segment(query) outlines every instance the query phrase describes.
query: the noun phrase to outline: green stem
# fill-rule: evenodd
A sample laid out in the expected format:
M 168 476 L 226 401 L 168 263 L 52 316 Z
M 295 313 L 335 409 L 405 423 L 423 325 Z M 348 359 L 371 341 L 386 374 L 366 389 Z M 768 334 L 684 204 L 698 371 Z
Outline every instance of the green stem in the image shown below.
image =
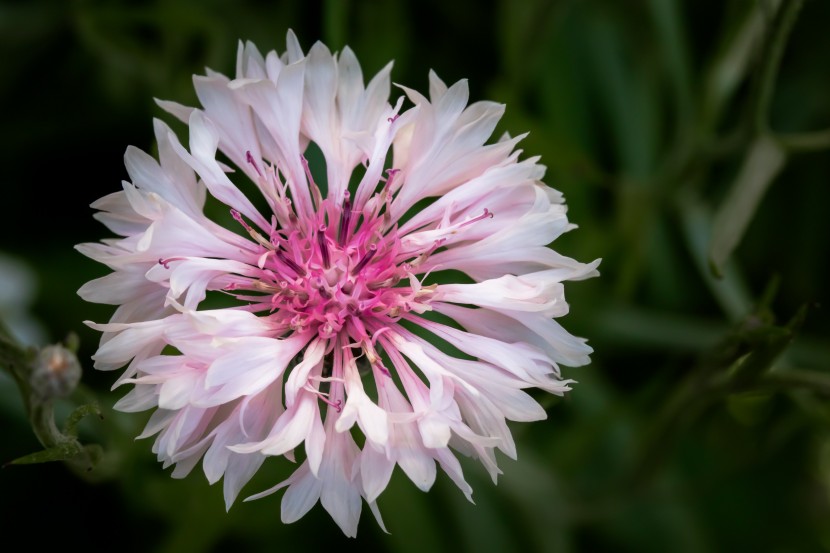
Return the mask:
M 713 218 L 709 209 L 695 193 L 689 190 L 681 190 L 677 196 L 677 204 L 681 219 L 682 230 L 691 255 L 699 274 L 706 284 L 710 292 L 730 321 L 737 324 L 751 309 L 753 301 L 748 287 L 737 263 L 724 267 L 722 278 L 717 278 L 711 270 L 708 251 L 711 243 L 710 236 L 713 225 Z
M 788 151 L 793 153 L 818 151 L 830 149 L 830 129 L 812 132 L 777 135 L 776 138 L 783 148 Z
M 755 102 L 754 118 L 756 129 L 759 133 L 769 133 L 769 108 L 773 95 L 782 57 L 789 37 L 800 10 L 803 4 L 803 0 L 786 0 L 775 21 L 775 25 L 770 39 L 764 50 L 756 103 Z
M 742 239 L 760 204 L 766 191 L 784 167 L 786 162 L 786 153 L 777 141 L 768 134 L 762 133 L 753 140 L 747 152 L 740 170 L 731 187 L 729 193 L 720 206 L 714 218 L 708 256 L 712 271 L 718 278 L 722 276 L 727 262 Z
M 808 370 L 790 369 L 785 371 L 771 372 L 765 374 L 761 382 L 764 387 L 781 388 L 808 389 L 827 397 L 830 397 L 830 374 Z
M 707 132 L 715 129 L 725 107 L 743 80 L 748 69 L 757 41 L 763 38 L 765 22 L 763 9 L 775 14 L 778 10 L 782 0 L 770 0 L 761 5 L 761 2 L 754 2 L 755 6 L 749 9 L 735 33 L 730 38 L 728 44 L 724 44 L 721 52 L 716 57 L 706 75 L 703 98 L 703 117 L 701 117 L 702 129 Z M 708 140 L 708 136 L 704 133 L 704 138 Z
M 54 415 L 54 403 L 51 399 L 44 401 L 30 401 L 29 417 L 33 431 L 41 444 L 46 448 L 49 448 L 60 444 L 64 441 L 60 431 L 55 424 Z

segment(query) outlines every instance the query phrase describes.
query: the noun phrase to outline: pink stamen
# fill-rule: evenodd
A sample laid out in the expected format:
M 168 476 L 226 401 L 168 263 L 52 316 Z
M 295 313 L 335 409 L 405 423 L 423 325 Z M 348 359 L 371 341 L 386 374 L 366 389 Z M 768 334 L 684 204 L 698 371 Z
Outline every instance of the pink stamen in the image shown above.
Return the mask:
M 170 258 L 163 259 L 165 258 L 159 258 L 158 263 L 164 266 L 165 269 L 170 269 L 170 268 L 169 264 L 174 261 L 184 261 L 188 259 L 184 257 L 170 257 Z
M 397 176 L 401 170 L 395 168 L 391 168 L 386 171 L 387 176 L 386 181 L 381 191 L 381 196 L 383 197 L 387 195 L 391 189 L 392 184 Z
M 389 370 L 379 361 L 372 365 L 376 368 L 387 377 L 391 378 L 391 374 Z
M 485 208 L 482 214 L 458 225 L 458 228 L 462 228 L 466 226 L 486 218 L 494 218 L 494 213 Z
M 315 203 L 315 206 L 319 211 L 323 201 L 320 190 L 316 183 L 310 170 L 309 164 L 307 160 L 304 155 L 301 155 L 301 159 L 308 182 L 309 187 L 312 193 L 313 198 Z
M 230 212 L 233 218 L 239 223 L 250 233 L 255 230 L 242 218 L 242 216 L 239 211 L 231 208 Z
M 246 151 L 246 161 L 253 166 L 257 174 L 261 177 L 263 176 L 253 156 L 250 151 Z
M 291 199 L 286 197 L 283 201 L 285 209 L 288 214 L 289 221 L 292 226 L 297 224 L 298 220 L 299 220 L 297 216 L 292 207 L 293 204 Z
M 400 116 L 399 114 L 395 114 L 394 116 L 388 118 L 387 121 L 390 123 L 394 123 Z
M 322 401 L 328 405 L 332 407 L 339 413 L 342 411 L 342 400 L 339 399 L 335 401 L 330 400 L 327 396 L 327 394 L 319 391 L 319 390 L 312 387 L 307 383 L 303 388 L 308 391 L 318 396 L 318 399 Z
M 328 269 L 330 266 L 330 261 L 328 248 L 325 235 L 326 227 L 321 225 L 318 229 L 317 238 L 323 264 L 324 268 Z
M 306 271 L 296 263 L 288 257 L 285 254 L 282 250 L 276 250 L 275 254 L 278 259 L 292 270 L 299 276 L 304 276 L 306 273 Z
M 354 267 L 351 272 L 352 276 L 358 274 L 369 262 L 375 254 L 378 247 L 372 243 L 369 247 L 369 251 L 365 253 L 362 258 Z
M 372 345 L 376 345 L 377 341 L 381 334 L 382 334 L 388 331 L 391 331 L 391 328 L 387 326 L 383 326 L 378 329 L 373 333 L 371 337 L 371 341 Z
M 410 263 L 404 263 L 402 267 L 406 273 L 411 273 L 413 269 L 419 266 L 430 256 L 446 242 L 446 238 L 441 238 L 434 241 L 427 250 L 423 251 Z M 406 258 L 415 254 L 417 250 L 406 252 L 399 257 Z
M 350 195 L 347 190 L 344 194 L 343 210 L 341 216 L 338 234 L 338 243 L 342 246 L 347 238 L 352 211 L 351 208 Z

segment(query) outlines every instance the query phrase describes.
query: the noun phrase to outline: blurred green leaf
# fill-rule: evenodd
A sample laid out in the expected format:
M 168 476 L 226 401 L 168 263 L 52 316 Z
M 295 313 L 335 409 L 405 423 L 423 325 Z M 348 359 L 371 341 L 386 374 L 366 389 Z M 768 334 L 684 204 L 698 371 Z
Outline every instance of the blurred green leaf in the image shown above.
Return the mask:
M 721 33 L 722 39 L 717 53 L 707 72 L 704 91 L 704 106 L 706 111 L 705 123 L 710 124 L 716 123 L 728 103 L 732 98 L 750 70 L 753 58 L 763 37 L 768 30 L 769 23 L 777 12 L 783 0 L 757 0 L 759 1 L 735 3 L 742 14 L 733 21 L 733 26 Z
M 341 50 L 348 42 L 347 32 L 349 20 L 350 0 L 326 0 L 323 11 L 326 45 L 332 50 Z
M 85 446 L 80 445 L 77 441 L 68 441 L 49 448 L 20 457 L 9 462 L 8 465 L 20 465 L 35 464 L 58 461 L 82 461 L 86 466 L 86 470 L 92 470 L 95 464 L 102 454 L 101 447 L 94 444 Z
M 758 424 L 770 412 L 770 402 L 772 395 L 770 392 L 754 392 L 749 392 L 733 394 L 727 398 L 727 405 L 730 412 L 737 420 L 743 424 L 748 425 Z
M 664 64 L 665 70 L 669 76 L 674 102 L 676 119 L 674 140 L 685 140 L 689 131 L 689 126 L 692 122 L 694 106 L 693 94 L 694 90 L 688 39 L 683 23 L 681 7 L 681 3 L 677 0 L 647 0 L 654 21 L 655 31 L 663 50 L 665 59 Z
M 390 534 L 385 534 L 382 539 L 390 551 L 398 553 L 422 553 L 426 551 L 440 553 L 456 551 L 457 534 L 444 528 L 446 513 L 442 513 L 441 505 L 432 505 L 429 498 L 413 486 L 403 474 L 397 467 L 388 487 L 378 502 Z M 438 478 L 445 478 L 442 474 Z
M 598 95 L 598 108 L 604 110 L 618 157 L 617 162 L 621 174 L 632 179 L 631 184 L 636 184 L 650 175 L 655 166 L 657 147 L 659 143 L 658 122 L 662 99 L 658 92 L 654 74 L 642 58 L 636 58 L 633 54 L 630 40 L 613 24 L 607 13 L 600 11 L 587 23 L 588 40 L 593 45 L 590 51 L 595 89 Z M 645 205 L 636 211 L 643 215 Z M 651 29 L 641 29 L 637 31 L 651 33 Z

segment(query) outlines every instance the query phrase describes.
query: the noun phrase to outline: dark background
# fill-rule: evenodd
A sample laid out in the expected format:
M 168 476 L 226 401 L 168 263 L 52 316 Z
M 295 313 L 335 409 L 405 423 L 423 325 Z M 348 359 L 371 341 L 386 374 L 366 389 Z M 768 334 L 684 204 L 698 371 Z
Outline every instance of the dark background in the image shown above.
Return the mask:
M 830 551 L 830 358 L 828 300 L 830 221 L 830 141 L 825 133 L 807 148 L 787 136 L 830 128 L 830 2 L 805 0 L 787 41 L 775 42 L 782 14 L 797 2 L 749 0 L 531 0 L 360 2 L 173 0 L 153 2 L 6 0 L 0 3 L 0 158 L 2 170 L 0 253 L 28 266 L 37 289 L 28 308 L 50 342 L 72 331 L 80 334 L 85 386 L 62 411 L 94 393 L 107 418 L 84 422 L 82 437 L 110 451 L 109 466 L 80 478 L 58 463 L 0 469 L 1 540 L 22 539 L 33 548 L 77 545 L 90 551 L 318 550 L 327 547 L 398 551 Z M 287 28 L 293 28 L 306 51 L 319 38 L 334 50 L 350 44 L 369 77 L 394 58 L 393 81 L 425 91 L 430 68 L 449 83 L 468 77 L 472 100 L 489 99 L 508 104 L 498 132 L 531 133 L 520 145 L 548 166 L 547 183 L 564 192 L 576 230 L 553 245 L 558 251 L 586 262 L 602 256 L 601 278 L 566 285 L 571 311 L 561 322 L 595 347 L 592 365 L 564 372 L 580 384 L 561 402 L 538 395 L 548 410 L 548 421 L 513 426 L 520 460 L 502 459 L 503 476 L 496 487 L 475 463 L 463 464 L 477 504 L 471 506 L 443 475 L 427 495 L 418 491 L 398 470 L 379 502 L 390 535 L 383 534 L 365 512 L 357 541 L 347 541 L 320 506 L 290 527 L 279 522 L 279 494 L 253 503 L 238 503 L 225 515 L 220 486 L 210 487 L 197 469 L 185 481 L 174 480 L 156 463 L 148 441 L 133 442 L 147 416 L 114 413 L 109 407 L 124 391 L 108 392 L 115 374 L 93 372 L 89 360 L 99 337 L 82 320 L 106 321 L 112 309 L 82 302 L 74 291 L 107 270 L 73 251 L 73 245 L 108 236 L 91 215 L 90 202 L 121 187 L 124 149 L 131 144 L 153 153 L 152 117 L 173 121 L 152 102 L 153 97 L 196 105 L 189 77 L 206 67 L 232 75 L 238 39 L 253 40 L 261 50 L 282 49 Z M 789 143 L 785 167 L 775 178 L 753 177 L 766 192 L 756 210 L 741 192 L 727 219 L 746 215 L 751 222 L 719 280 L 710 271 L 710 249 L 725 241 L 715 222 L 724 208 L 749 152 L 761 135 Z M 715 392 L 695 388 L 700 381 L 728 381 L 740 363 L 722 362 L 722 345 L 739 343 L 750 356 L 769 343 L 746 330 L 784 325 L 805 305 L 808 313 L 791 346 L 744 385 Z M 11 380 L 0 378 L 0 462 L 8 461 L 39 449 Z M 242 497 L 275 484 L 291 467 L 272 459 L 244 491 Z M 780 71 L 772 87 L 763 84 L 778 43 L 783 47 Z M 791 371 L 809 372 L 816 386 L 793 384 Z M 761 302 L 765 288 L 777 280 L 777 292 Z

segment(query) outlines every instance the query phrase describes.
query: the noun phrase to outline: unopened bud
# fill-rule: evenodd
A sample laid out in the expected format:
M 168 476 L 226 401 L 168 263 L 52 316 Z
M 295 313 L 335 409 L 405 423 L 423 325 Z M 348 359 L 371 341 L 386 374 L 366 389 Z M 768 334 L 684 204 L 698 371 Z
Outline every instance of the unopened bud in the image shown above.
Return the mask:
M 33 364 L 33 368 L 30 378 L 30 384 L 34 392 L 42 399 L 62 398 L 68 396 L 79 383 L 82 372 L 81 366 L 75 354 L 62 345 L 50 345 L 41 349 Z

